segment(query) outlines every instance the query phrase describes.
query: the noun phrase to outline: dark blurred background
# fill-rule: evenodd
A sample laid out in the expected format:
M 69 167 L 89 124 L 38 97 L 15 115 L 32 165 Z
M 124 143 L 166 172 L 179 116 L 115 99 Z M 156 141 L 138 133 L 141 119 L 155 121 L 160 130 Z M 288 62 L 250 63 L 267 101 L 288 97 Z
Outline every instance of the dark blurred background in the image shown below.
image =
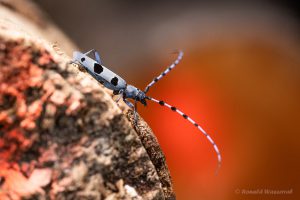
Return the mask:
M 205 3 L 204 1 L 177 1 L 91 0 L 81 1 L 35 0 L 44 9 L 50 18 L 85 51 L 95 48 L 100 52 L 105 65 L 120 75 L 130 83 L 142 89 L 169 64 L 177 57 L 172 52 L 176 49 L 183 49 L 185 53 L 183 60 L 173 71 L 150 90 L 149 95 L 165 101 L 180 108 L 193 118 L 209 132 L 219 147 L 223 157 L 223 163 L 218 175 L 213 174 L 218 163 L 212 146 L 198 130 L 179 116 L 160 106 L 150 102 L 147 108 L 139 107 L 139 112 L 154 130 L 165 153 L 172 176 L 178 198 L 188 200 L 211 199 L 300 199 L 299 191 L 300 169 L 299 161 L 300 117 L 300 33 L 300 11 L 296 1 L 234 1 Z M 287 191 L 288 194 L 245 194 L 245 192 L 263 190 Z

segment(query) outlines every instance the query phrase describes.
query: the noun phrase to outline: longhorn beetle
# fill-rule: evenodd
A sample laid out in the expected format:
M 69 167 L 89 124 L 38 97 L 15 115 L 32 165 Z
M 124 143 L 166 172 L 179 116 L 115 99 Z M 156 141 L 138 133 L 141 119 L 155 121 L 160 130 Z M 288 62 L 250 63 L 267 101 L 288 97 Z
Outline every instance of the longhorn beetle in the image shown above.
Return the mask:
M 134 86 L 127 84 L 125 80 L 107 68 L 102 65 L 102 62 L 99 53 L 93 49 L 85 53 L 82 53 L 77 51 L 73 52 L 73 58 L 72 63 L 78 63 L 83 66 L 85 70 L 99 82 L 107 88 L 114 91 L 113 92 L 114 95 L 121 95 L 116 101 L 117 102 L 122 98 L 125 103 L 134 110 L 134 119 L 136 125 L 137 115 L 136 117 L 137 109 L 137 102 L 141 102 L 145 107 L 147 104 L 146 100 L 150 100 L 159 104 L 162 106 L 165 106 L 176 112 L 191 123 L 202 132 L 213 146 L 218 158 L 218 169 L 221 164 L 221 155 L 219 150 L 217 146 L 210 136 L 206 132 L 201 126 L 188 116 L 184 113 L 175 107 L 170 105 L 164 101 L 158 100 L 146 95 L 146 94 L 153 85 L 161 79 L 175 67 L 183 57 L 183 51 L 179 51 L 177 59 L 163 72 L 158 76 L 153 79 L 152 82 L 147 85 L 144 91 L 142 91 Z M 87 55 L 94 53 L 95 60 Z M 127 100 L 128 99 L 134 99 L 134 104 Z

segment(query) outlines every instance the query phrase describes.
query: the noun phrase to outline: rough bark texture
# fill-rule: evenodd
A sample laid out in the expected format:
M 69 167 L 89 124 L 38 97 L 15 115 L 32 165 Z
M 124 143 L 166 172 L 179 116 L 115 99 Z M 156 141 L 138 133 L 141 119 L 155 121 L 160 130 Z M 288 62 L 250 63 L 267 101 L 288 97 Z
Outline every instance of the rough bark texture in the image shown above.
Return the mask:
M 172 187 L 172 182 L 170 174 L 167 166 L 165 157 L 155 136 L 150 128 L 145 121 L 138 116 L 138 120 L 136 126 L 135 124 L 135 129 L 138 135 L 152 162 L 155 167 L 159 177 L 165 197 L 170 200 L 176 199 L 175 194 Z M 134 122 L 134 115 L 133 111 L 129 110 L 127 114 L 128 119 L 132 122 Z
M 52 33 L 57 35 L 56 40 L 69 51 L 75 46 L 42 15 L 38 8 L 26 1 L 0 1 L 0 150 L 0 199 L 120 199 L 175 199 L 168 170 L 165 163 L 165 159 L 151 130 L 141 118 L 135 131 L 131 124 L 132 113 L 128 112 L 127 118 L 112 99 L 109 93 L 86 74 L 79 71 L 77 66 L 68 64 L 69 58 L 61 52 L 57 52 L 57 45 L 51 46 L 49 42 L 53 37 Z M 24 12 L 24 6 L 31 8 L 31 12 Z

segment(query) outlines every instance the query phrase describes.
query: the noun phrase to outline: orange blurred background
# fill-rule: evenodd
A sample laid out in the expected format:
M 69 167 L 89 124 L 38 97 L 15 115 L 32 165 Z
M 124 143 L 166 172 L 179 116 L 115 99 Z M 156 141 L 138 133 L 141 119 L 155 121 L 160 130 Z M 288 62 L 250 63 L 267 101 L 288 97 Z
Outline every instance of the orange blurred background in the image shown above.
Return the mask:
M 100 1 L 56 1 L 48 0 L 43 2 L 37 1 L 48 13 L 51 18 L 85 51 L 95 48 L 100 52 L 105 66 L 109 67 L 130 83 L 142 89 L 175 59 L 176 55 L 170 53 L 176 49 L 184 49 L 185 55 L 177 68 L 149 90 L 149 95 L 175 105 L 201 125 L 213 137 L 221 152 L 223 160 L 218 176 L 214 173 L 217 166 L 217 158 L 212 146 L 200 132 L 180 116 L 152 102 L 145 108 L 140 104 L 138 108 L 140 115 L 149 123 L 157 137 L 166 156 L 173 180 L 178 199 L 190 200 L 209 199 L 300 199 L 299 191 L 300 169 L 299 161 L 300 117 L 300 70 L 299 9 L 289 1 L 254 1 L 246 4 L 239 1 L 230 1 L 230 3 L 212 3 L 177 1 L 134 1 L 130 0 Z M 287 194 L 268 194 L 268 191 L 283 191 Z

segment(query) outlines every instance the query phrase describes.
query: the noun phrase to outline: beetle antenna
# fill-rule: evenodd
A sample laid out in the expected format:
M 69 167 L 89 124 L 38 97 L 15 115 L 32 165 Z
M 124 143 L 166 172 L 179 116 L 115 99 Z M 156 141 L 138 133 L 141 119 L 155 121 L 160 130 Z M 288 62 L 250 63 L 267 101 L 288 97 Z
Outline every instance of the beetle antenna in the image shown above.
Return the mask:
M 221 165 L 221 159 L 222 161 L 221 155 L 219 149 L 216 144 L 207 132 L 197 123 L 191 118 L 185 114 L 180 110 L 173 106 L 172 106 L 165 102 L 160 100 L 155 99 L 151 97 L 147 96 L 146 98 L 161 105 L 162 106 L 168 107 L 168 108 L 182 116 L 183 118 L 187 120 L 191 123 L 202 132 L 213 146 L 215 151 L 217 155 L 218 161 L 218 165 L 215 173 L 217 174 Z

